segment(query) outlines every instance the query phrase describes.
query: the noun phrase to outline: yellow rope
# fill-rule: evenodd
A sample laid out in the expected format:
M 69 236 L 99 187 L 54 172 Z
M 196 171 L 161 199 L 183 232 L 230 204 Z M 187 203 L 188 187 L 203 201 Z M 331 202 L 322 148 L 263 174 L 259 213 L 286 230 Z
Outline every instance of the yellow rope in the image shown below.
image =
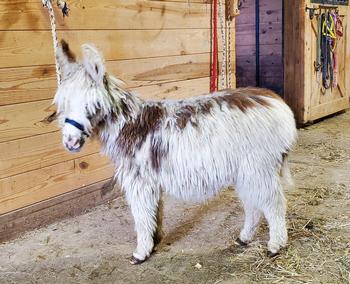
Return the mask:
M 323 35 L 329 35 L 331 38 L 336 39 L 336 35 L 335 26 L 334 20 L 332 16 L 328 17 L 328 15 L 327 15 L 322 25 L 322 31 Z M 327 23 L 327 18 L 330 18 L 331 26 L 330 24 L 330 28 Z

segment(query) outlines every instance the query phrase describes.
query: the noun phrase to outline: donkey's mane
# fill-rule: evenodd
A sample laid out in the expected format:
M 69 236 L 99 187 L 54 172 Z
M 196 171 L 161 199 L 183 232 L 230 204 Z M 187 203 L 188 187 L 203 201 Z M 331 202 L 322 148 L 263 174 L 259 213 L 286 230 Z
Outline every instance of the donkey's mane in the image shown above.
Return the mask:
M 99 96 L 99 102 L 102 102 L 101 109 L 103 113 L 107 114 L 113 113 L 118 116 L 121 116 L 125 119 L 134 119 L 139 109 L 142 102 L 136 93 L 130 91 L 124 88 L 124 82 L 106 73 L 103 80 L 104 88 L 99 88 L 101 92 Z M 92 107 L 96 107 L 96 105 L 92 105 Z M 93 99 L 90 101 L 94 101 Z

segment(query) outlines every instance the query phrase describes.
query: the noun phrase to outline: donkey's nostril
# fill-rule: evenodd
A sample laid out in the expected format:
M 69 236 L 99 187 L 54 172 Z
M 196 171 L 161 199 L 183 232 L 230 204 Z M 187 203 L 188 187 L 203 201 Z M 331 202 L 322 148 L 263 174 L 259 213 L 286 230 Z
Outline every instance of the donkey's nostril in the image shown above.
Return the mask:
M 76 146 L 78 145 L 76 144 L 78 144 L 80 140 L 78 138 L 75 143 L 74 142 L 73 147 Z

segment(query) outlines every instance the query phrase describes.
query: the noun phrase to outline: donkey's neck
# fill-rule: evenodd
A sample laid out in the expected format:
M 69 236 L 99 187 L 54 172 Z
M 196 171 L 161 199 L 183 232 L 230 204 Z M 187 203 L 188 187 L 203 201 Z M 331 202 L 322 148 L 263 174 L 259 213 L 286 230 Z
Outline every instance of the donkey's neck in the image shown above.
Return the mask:
M 100 140 L 102 148 L 102 152 L 112 159 L 116 157 L 116 153 L 120 152 L 119 146 L 117 142 L 121 132 L 125 126 L 134 123 L 142 110 L 144 101 L 132 92 L 122 88 L 116 79 L 112 78 L 105 87 L 108 91 L 110 106 L 109 113 L 99 124 L 96 129 L 97 134 Z

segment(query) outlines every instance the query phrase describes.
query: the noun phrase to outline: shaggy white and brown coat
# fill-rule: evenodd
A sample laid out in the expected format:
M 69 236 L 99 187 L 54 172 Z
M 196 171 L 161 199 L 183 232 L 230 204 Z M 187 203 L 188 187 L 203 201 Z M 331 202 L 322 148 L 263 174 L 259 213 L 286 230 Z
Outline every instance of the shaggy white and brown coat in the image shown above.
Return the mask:
M 80 151 L 87 136 L 95 136 L 101 140 L 103 152 L 110 157 L 116 167 L 115 179 L 125 193 L 134 218 L 137 237 L 137 247 L 132 256 L 132 263 L 140 263 L 149 257 L 161 234 L 161 191 L 185 200 L 204 200 L 214 195 L 224 187 L 234 186 L 245 210 L 245 223 L 238 240 L 242 245 L 251 241 L 258 226 L 261 215 L 266 218 L 269 225 L 270 237 L 268 248 L 270 256 L 275 254 L 287 243 L 286 216 L 286 203 L 282 187 L 281 178 L 290 178 L 286 157 L 296 139 L 296 129 L 293 114 L 288 106 L 273 92 L 265 89 L 249 88 L 223 91 L 182 100 L 143 101 L 139 97 L 123 88 L 119 81 L 106 73 L 102 57 L 92 45 L 82 45 L 83 61 L 76 61 L 67 44 L 63 42 L 58 55 L 59 62 L 63 71 L 63 82 L 59 87 L 54 100 L 57 106 L 63 133 L 63 143 L 69 151 Z

